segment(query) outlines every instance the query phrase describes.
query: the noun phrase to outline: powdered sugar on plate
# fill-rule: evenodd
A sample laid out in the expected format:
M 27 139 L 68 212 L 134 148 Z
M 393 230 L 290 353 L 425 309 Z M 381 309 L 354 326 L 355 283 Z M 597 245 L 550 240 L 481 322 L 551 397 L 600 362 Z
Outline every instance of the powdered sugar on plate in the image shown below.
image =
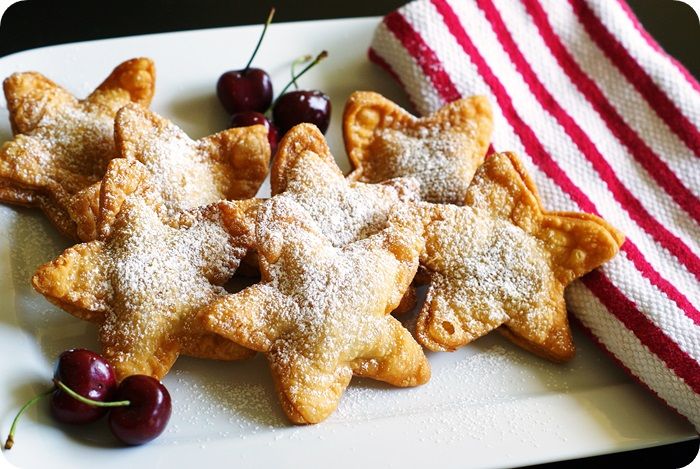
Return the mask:
M 568 377 L 573 369 L 532 360 L 499 337 L 490 335 L 469 348 L 450 354 L 432 354 L 433 376 L 427 384 L 415 388 L 399 389 L 371 380 L 354 378 L 344 395 L 335 413 L 322 423 L 307 427 L 290 427 L 280 408 L 263 356 L 244 362 L 212 365 L 195 359 L 182 359 L 165 381 L 175 399 L 173 419 L 163 438 L 181 442 L 194 440 L 205 444 L 221 438 L 251 439 L 263 435 L 270 435 L 271 441 L 329 437 L 340 428 L 379 428 L 380 422 L 396 418 L 409 419 L 423 429 L 419 434 L 407 434 L 406 438 L 427 441 L 458 442 L 465 439 L 489 442 L 493 433 L 505 435 L 514 430 L 503 424 L 506 417 L 514 425 L 528 425 L 541 428 L 553 424 L 546 416 L 533 413 L 521 416 L 508 415 L 510 406 L 530 397 L 536 397 L 544 393 L 565 392 L 569 389 Z M 456 413 L 461 419 L 453 419 Z

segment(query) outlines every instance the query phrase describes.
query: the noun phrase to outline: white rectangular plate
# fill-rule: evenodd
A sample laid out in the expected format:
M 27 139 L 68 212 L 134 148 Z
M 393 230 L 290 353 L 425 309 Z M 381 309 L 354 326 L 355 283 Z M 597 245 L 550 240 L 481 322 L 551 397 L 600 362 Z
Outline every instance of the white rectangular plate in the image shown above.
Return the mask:
M 369 463 L 374 467 L 480 467 L 517 466 L 639 448 L 685 440 L 696 436 L 691 426 L 622 374 L 587 339 L 576 332 L 577 358 L 565 365 L 554 365 L 535 358 L 494 333 L 455 353 L 430 353 L 433 375 L 429 384 L 413 389 L 395 389 L 373 381 L 354 379 L 334 416 L 317 426 L 291 427 L 280 411 L 264 359 L 227 363 L 181 358 L 164 381 L 173 396 L 173 418 L 164 435 L 143 447 L 124 449 L 117 446 L 102 421 L 83 428 L 61 428 L 49 419 L 46 404 L 29 412 L 20 424 L 15 448 L 3 456 L 19 467 L 79 468 L 170 467 L 321 467 L 352 468 Z M 243 67 L 258 37 L 259 26 L 252 26 L 142 36 L 72 44 L 27 51 L 0 59 L 0 78 L 17 71 L 38 70 L 83 98 L 121 61 L 137 56 L 153 57 L 157 67 L 157 90 L 152 109 L 176 122 L 195 139 L 223 129 L 228 121 L 214 93 L 216 80 L 223 71 Z M 26 398 L 48 387 L 56 355 L 72 346 L 97 349 L 94 327 L 56 309 L 31 289 L 29 281 L 37 266 L 53 258 L 69 244 L 35 211 L 0 206 L 0 434 L 5 437 L 14 413 Z M 340 120 L 345 99 L 354 90 L 375 90 L 406 106 L 404 94 L 392 80 L 366 59 L 366 51 L 378 19 L 370 18 L 273 24 L 254 65 L 268 70 L 278 91 L 287 82 L 292 59 L 326 48 L 331 56 L 299 81 L 304 88 L 322 90 L 331 96 L 334 112 L 328 139 L 341 167 L 349 169 L 341 141 Z M 5 107 L 0 109 L 0 143 L 12 137 Z M 266 184 L 260 195 L 270 194 Z

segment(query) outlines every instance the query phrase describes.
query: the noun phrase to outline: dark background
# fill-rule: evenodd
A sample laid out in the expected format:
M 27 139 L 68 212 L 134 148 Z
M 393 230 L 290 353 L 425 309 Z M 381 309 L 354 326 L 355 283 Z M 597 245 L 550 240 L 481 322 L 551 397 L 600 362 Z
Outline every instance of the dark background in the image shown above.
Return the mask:
M 404 4 L 406 0 L 295 1 L 285 0 L 269 1 L 241 0 L 122 0 L 118 1 L 78 0 L 46 1 L 26 0 L 10 6 L 0 22 L 0 56 L 19 51 L 46 45 L 128 35 L 262 23 L 270 7 L 276 6 L 275 22 L 297 21 L 301 20 L 383 15 Z M 700 27 L 697 16 L 687 4 L 671 0 L 627 0 L 629 4 L 650 33 L 661 43 L 665 50 L 682 62 L 696 78 L 700 76 Z
M 274 1 L 188 0 L 123 0 L 117 1 L 79 0 L 46 1 L 27 0 L 10 6 L 0 21 L 0 57 L 15 52 L 48 45 L 130 35 L 262 23 L 272 5 L 276 7 L 275 22 L 348 17 L 383 15 L 405 3 L 401 0 L 363 0 L 312 2 L 281 0 Z M 696 78 L 700 80 L 700 24 L 697 16 L 687 4 L 671 0 L 626 0 L 640 20 L 666 51 L 681 61 Z M 689 464 L 697 455 L 700 442 L 697 438 L 691 441 L 642 450 L 537 466 L 541 468 L 554 469 L 590 467 L 605 468 L 633 467 L 676 468 Z

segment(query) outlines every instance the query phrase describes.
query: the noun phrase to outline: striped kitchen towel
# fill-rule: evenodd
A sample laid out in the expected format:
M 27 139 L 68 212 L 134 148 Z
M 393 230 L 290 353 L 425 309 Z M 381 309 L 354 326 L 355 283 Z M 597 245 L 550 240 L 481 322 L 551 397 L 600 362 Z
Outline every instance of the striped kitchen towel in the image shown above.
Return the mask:
M 547 209 L 583 211 L 600 215 L 625 233 L 627 240 L 614 260 L 570 286 L 566 293 L 569 309 L 594 338 L 634 377 L 700 429 L 700 86 L 680 64 L 663 52 L 640 24 L 623 0 L 417 0 L 386 16 L 377 29 L 368 56 L 399 80 L 422 115 L 463 96 L 481 94 L 489 96 L 494 108 L 494 149 L 517 151 L 533 176 Z

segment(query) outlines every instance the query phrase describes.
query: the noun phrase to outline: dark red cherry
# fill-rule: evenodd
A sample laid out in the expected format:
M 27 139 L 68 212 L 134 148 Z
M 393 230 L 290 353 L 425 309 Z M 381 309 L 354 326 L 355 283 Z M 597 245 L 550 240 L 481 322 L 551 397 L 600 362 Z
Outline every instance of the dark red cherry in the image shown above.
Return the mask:
M 113 434 L 122 442 L 129 445 L 139 445 L 152 440 L 163 432 L 169 420 L 171 413 L 171 399 L 168 391 L 159 381 L 149 376 L 141 375 L 133 375 L 124 379 L 119 386 L 116 393 L 116 400 L 127 400 L 131 403 L 127 406 L 113 408 L 109 415 L 109 426 Z
M 270 107 L 273 96 L 272 82 L 269 76 L 263 69 L 251 68 L 251 64 L 258 51 L 270 23 L 274 15 L 275 9 L 271 8 L 258 42 L 247 64 L 243 69 L 227 71 L 221 75 L 217 82 L 217 95 L 224 108 L 231 114 L 246 111 L 264 112 Z
M 268 132 L 268 139 L 271 149 L 271 154 L 274 155 L 278 142 L 278 135 L 277 128 L 261 113 L 253 111 L 246 111 L 234 114 L 231 118 L 230 125 L 231 128 L 240 127 L 244 127 L 254 125 L 264 125 Z
M 329 97 L 320 91 L 316 90 L 310 91 L 304 91 L 298 90 L 284 94 L 277 99 L 273 108 L 273 121 L 278 128 L 281 135 L 283 135 L 294 126 L 301 123 L 311 123 L 316 125 L 324 134 L 328 128 L 331 114 L 331 103 Z
M 111 400 L 117 388 L 115 376 L 111 367 L 99 354 L 83 349 L 76 349 L 63 352 L 59 357 L 54 375 L 54 379 L 61 382 L 82 396 L 95 401 L 103 401 Z M 57 388 L 52 394 L 50 404 L 50 410 L 53 417 L 60 422 L 72 424 L 83 424 L 97 420 L 107 412 L 106 408 L 96 407 L 80 402 L 63 391 Z
M 248 69 L 228 71 L 221 75 L 217 83 L 217 95 L 224 108 L 231 114 L 246 111 L 252 111 L 265 112 L 270 106 L 273 96 L 272 82 L 268 74 L 263 70 L 256 68 L 248 68 Z

